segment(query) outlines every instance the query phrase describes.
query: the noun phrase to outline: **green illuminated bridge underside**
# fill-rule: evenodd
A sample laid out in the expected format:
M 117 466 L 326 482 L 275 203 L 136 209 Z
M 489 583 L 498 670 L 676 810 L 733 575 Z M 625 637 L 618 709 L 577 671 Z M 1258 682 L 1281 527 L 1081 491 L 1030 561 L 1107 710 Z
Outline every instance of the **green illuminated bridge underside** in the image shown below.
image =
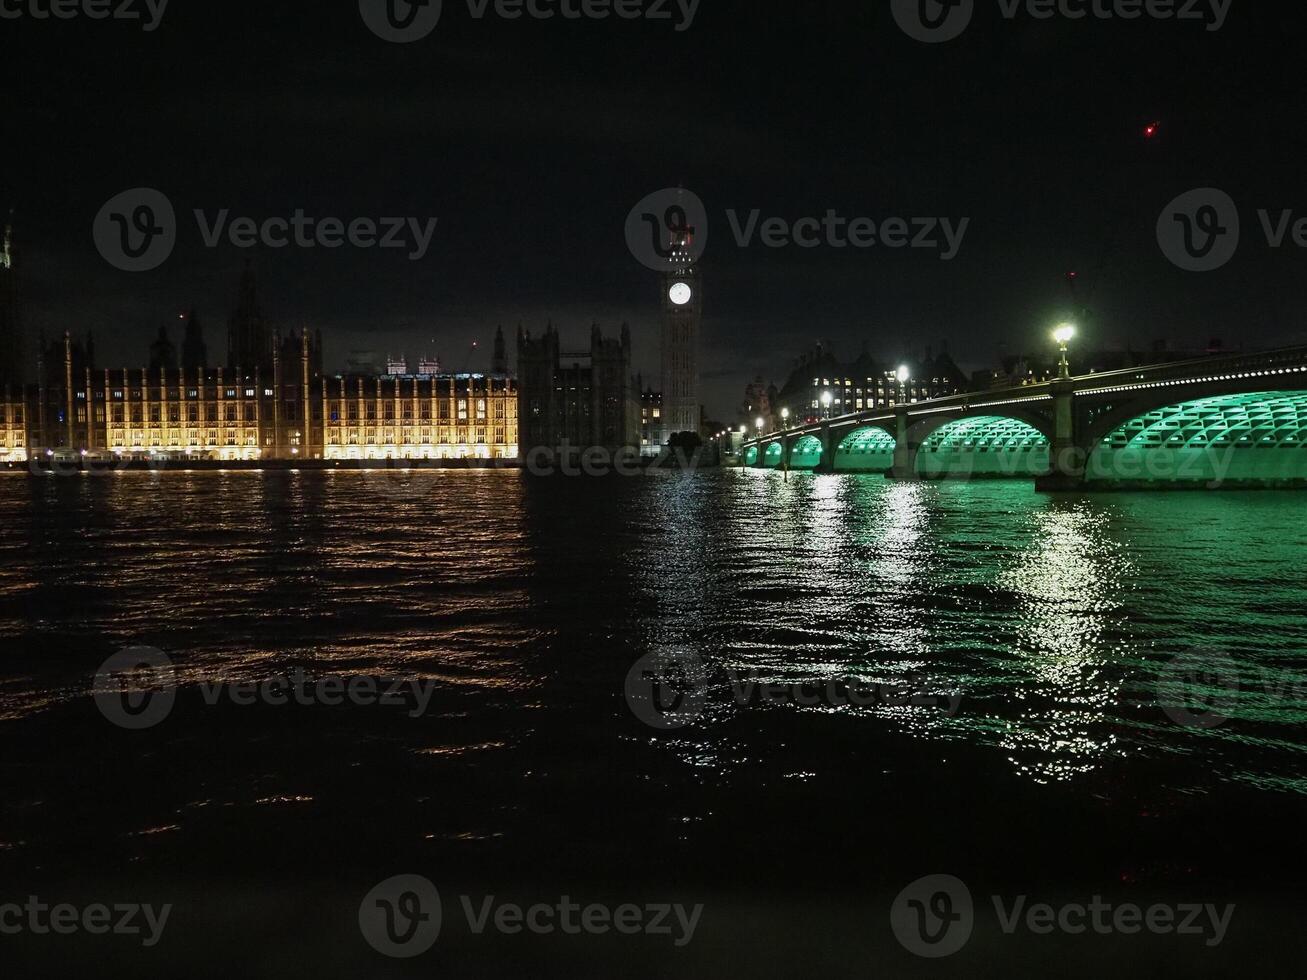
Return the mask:
M 1075 481 L 1111 485 L 1162 484 L 1218 485 L 1226 480 L 1241 485 L 1307 485 L 1307 347 L 1296 351 L 1241 357 L 1256 364 L 1270 363 L 1271 369 L 1219 374 L 1209 361 L 1163 366 L 1154 382 L 1144 368 L 1121 384 L 1105 376 L 1072 379 L 1046 387 L 1049 393 L 1009 398 L 969 396 L 970 400 L 901 407 L 897 415 L 859 424 L 857 417 L 838 419 L 789 434 L 768 436 L 744 447 L 743 464 L 767 468 L 891 474 L 901 478 L 1045 478 L 1065 472 L 1067 455 L 1078 460 Z M 1224 387 L 1256 387 L 1262 379 L 1279 381 L 1282 386 L 1166 402 L 1167 395 Z M 1075 437 L 1054 443 L 1054 434 L 1072 430 Z M 1175 370 L 1192 365 L 1195 377 L 1188 379 Z M 906 447 L 900 447 L 894 432 L 907 433 Z M 1273 367 L 1287 362 L 1301 367 Z

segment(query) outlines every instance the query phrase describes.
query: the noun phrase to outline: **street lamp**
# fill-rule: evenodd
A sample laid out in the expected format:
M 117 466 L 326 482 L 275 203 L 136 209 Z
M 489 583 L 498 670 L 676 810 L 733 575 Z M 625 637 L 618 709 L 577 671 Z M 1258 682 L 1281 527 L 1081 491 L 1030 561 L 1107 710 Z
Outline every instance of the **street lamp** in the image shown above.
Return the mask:
M 783 469 L 785 482 L 788 482 L 788 465 L 789 453 L 787 452 L 786 439 L 783 434 L 782 439 Z M 788 407 L 782 407 L 781 412 L 783 423 L 782 430 L 788 431 L 788 420 L 790 415 L 790 411 Z
M 910 368 L 906 365 L 900 365 L 897 370 L 896 375 L 900 387 L 899 394 L 899 403 L 902 404 L 907 401 L 905 386 L 910 379 L 911 375 Z
M 820 399 L 824 409 L 826 418 L 830 418 L 830 411 L 833 400 L 833 394 L 828 390 L 823 392 Z
M 1053 338 L 1059 345 L 1061 357 L 1059 367 L 1059 379 L 1065 379 L 1070 378 L 1068 356 L 1068 345 L 1075 335 L 1076 329 L 1072 323 L 1063 323 L 1055 328 L 1053 332 Z

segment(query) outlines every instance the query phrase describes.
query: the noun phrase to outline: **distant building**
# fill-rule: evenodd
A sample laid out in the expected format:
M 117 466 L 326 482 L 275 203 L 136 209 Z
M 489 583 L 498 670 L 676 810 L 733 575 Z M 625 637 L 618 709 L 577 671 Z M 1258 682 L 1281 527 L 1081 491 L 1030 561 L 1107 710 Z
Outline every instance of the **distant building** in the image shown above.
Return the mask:
M 762 417 L 768 432 L 776 429 L 780 420 L 778 401 L 779 393 L 775 385 L 765 383 L 759 375 L 755 380 L 746 386 L 744 396 L 737 417 L 737 428 L 742 425 L 747 432 L 755 430 L 757 418 Z
M 563 352 L 558 331 L 550 324 L 539 338 L 519 328 L 517 344 L 518 362 L 520 450 L 524 459 L 536 446 L 555 451 L 567 446 L 580 450 L 597 446 L 612 451 L 639 447 L 641 438 L 640 413 L 637 383 L 631 374 L 631 348 L 629 327 L 622 325 L 620 339 L 605 338 L 597 325 L 592 327 L 589 351 Z
M 393 376 L 405 376 L 410 374 L 407 360 L 405 356 L 401 354 L 398 358 L 388 354 L 386 366 L 386 374 Z
M 440 363 L 439 359 L 435 354 L 420 357 L 417 372 L 419 376 L 431 376 L 440 374 Z
M 641 423 L 641 455 L 658 456 L 664 444 L 663 393 L 645 388 L 640 395 Z
M 1078 350 L 1073 343 L 1068 356 L 1072 375 L 1092 374 L 1162 363 L 1225 355 L 1236 352 L 1226 348 L 1221 339 L 1213 339 L 1202 349 L 1171 349 L 1165 341 L 1155 341 L 1148 351 L 1124 350 Z M 1058 377 L 1060 356 L 1051 349 L 1045 353 L 1030 355 L 1012 355 L 1001 358 L 996 367 L 976 373 L 973 377 L 973 388 L 980 390 L 1038 384 Z
M 776 399 L 773 426 L 779 419 L 781 408 L 789 408 L 791 424 L 922 401 L 966 391 L 970 382 L 946 351 L 937 355 L 928 346 L 924 357 L 909 357 L 887 363 L 878 362 L 865 351 L 853 362 L 844 363 L 819 344 L 814 350 L 802 356 Z M 908 379 L 901 382 L 898 377 L 899 367 L 907 367 Z M 823 402 L 827 393 L 831 396 L 829 408 Z

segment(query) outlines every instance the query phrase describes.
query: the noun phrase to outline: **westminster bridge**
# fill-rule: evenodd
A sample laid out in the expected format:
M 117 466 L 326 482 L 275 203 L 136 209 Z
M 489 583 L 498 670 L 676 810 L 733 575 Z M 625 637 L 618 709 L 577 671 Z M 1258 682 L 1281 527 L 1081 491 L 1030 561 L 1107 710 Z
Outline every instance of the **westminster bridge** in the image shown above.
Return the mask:
M 957 395 L 844 415 L 746 439 L 740 450 L 739 465 L 770 469 L 881 473 L 896 479 L 1027 478 L 1043 489 L 1073 489 L 1088 485 L 1129 486 L 1307 485 L 1307 345 L 1265 352 L 1213 357 L 1056 379 L 1045 383 Z

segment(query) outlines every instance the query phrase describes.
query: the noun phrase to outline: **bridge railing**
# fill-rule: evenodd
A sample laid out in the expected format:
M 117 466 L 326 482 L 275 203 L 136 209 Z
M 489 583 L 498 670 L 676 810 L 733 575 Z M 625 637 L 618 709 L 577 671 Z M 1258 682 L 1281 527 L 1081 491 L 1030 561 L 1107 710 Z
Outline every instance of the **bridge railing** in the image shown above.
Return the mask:
M 1204 357 L 1072 376 L 1077 392 L 1091 393 L 1098 388 L 1118 388 L 1125 385 L 1196 377 L 1208 377 L 1294 367 L 1307 367 L 1307 346 L 1295 346 L 1268 351 Z M 873 409 L 837 416 L 823 422 L 798 425 L 784 431 L 777 430 L 746 440 L 743 445 L 761 444 L 787 436 L 793 437 L 819 431 L 823 425 L 837 426 L 892 421 L 900 408 L 906 408 L 909 415 L 928 414 L 968 407 L 984 407 L 1047 399 L 1052 396 L 1053 382 L 1038 382 L 1009 388 L 967 392 L 925 400 L 901 406 Z
M 1261 352 L 1233 354 L 1227 356 L 1215 355 L 1199 358 L 1128 368 L 1077 376 L 1073 379 L 1078 391 L 1091 390 L 1096 387 L 1112 387 L 1130 383 L 1192 378 L 1196 375 L 1214 376 L 1291 367 L 1307 366 L 1307 346 L 1296 346 Z

